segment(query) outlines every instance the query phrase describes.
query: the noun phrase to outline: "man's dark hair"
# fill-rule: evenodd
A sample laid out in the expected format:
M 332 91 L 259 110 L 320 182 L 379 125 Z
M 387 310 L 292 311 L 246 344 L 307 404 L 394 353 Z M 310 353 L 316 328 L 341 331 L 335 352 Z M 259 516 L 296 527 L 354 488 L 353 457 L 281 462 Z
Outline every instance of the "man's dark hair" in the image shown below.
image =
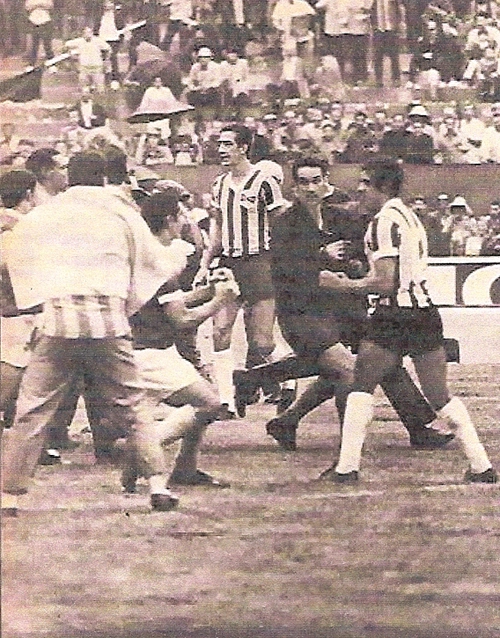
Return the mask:
M 104 186 L 104 178 L 106 174 L 106 162 L 102 154 L 94 151 L 86 151 L 75 154 L 71 157 L 68 164 L 68 183 L 69 187 L 78 185 L 93 186 Z
M 404 179 L 404 172 L 401 166 L 396 160 L 380 158 L 371 161 L 362 168 L 368 175 L 370 179 L 370 183 L 375 189 L 390 195 L 395 196 L 399 195 Z
M 51 148 L 41 148 L 33 152 L 28 158 L 25 163 L 26 169 L 32 172 L 36 177 L 38 182 L 41 182 L 46 177 L 47 173 L 57 168 L 58 166 L 54 158 L 58 154 L 56 150 Z
M 104 155 L 106 163 L 106 175 L 109 184 L 119 185 L 125 182 L 128 182 L 127 157 L 125 153 L 119 148 L 117 146 L 111 145 L 105 150 Z
M 295 160 L 292 165 L 292 176 L 294 181 L 297 182 L 298 180 L 298 169 L 306 167 L 320 168 L 323 176 L 327 175 L 329 171 L 329 166 L 328 162 L 324 158 L 317 156 L 311 155 L 299 157 Z
M 33 192 L 36 186 L 37 181 L 35 176 L 31 171 L 23 170 L 14 170 L 3 174 L 0 178 L 0 196 L 3 206 L 7 208 L 14 208 L 22 202 L 27 196 L 29 192 Z
M 179 212 L 179 198 L 177 194 L 173 189 L 155 193 L 150 197 L 145 199 L 142 205 L 141 213 L 153 234 L 158 235 L 165 226 L 165 220 L 169 218 L 176 220 Z
M 253 138 L 253 133 L 250 128 L 240 124 L 235 123 L 224 126 L 221 130 L 221 134 L 223 132 L 233 132 L 235 135 L 235 139 L 236 145 L 240 147 L 246 145 L 249 151 L 252 144 Z

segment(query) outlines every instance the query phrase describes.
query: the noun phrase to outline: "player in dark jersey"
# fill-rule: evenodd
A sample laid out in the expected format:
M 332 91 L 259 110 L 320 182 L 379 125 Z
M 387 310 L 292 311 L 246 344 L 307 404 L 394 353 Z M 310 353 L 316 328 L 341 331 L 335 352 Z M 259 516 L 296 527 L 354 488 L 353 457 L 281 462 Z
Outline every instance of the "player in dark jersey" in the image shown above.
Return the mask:
M 325 369 L 321 362 L 333 345 L 339 352 L 341 342 L 355 347 L 362 333 L 366 311 L 366 299 L 348 294 L 333 294 L 319 286 L 319 274 L 324 268 L 344 272 L 351 277 L 361 277 L 367 269 L 362 240 L 368 223 L 366 217 L 355 214 L 349 196 L 328 184 L 328 165 L 322 159 L 305 157 L 295 162 L 292 171 L 295 184 L 295 201 L 289 209 L 275 217 L 272 229 L 272 254 L 278 319 L 283 333 L 297 355 L 283 361 L 245 371 L 235 371 L 235 380 L 237 400 L 240 407 L 245 403 L 244 395 L 251 394 L 253 386 L 269 376 L 277 381 L 290 376 L 306 376 L 321 375 L 285 413 L 268 423 L 267 430 L 284 449 L 295 449 L 298 423 L 302 417 L 325 400 L 331 398 L 338 383 L 338 371 L 339 361 L 331 360 L 331 368 Z M 382 381 L 383 388 L 410 434 L 410 441 L 413 446 L 426 448 L 441 447 L 454 437 L 426 427 L 435 417 L 435 413 L 424 399 L 403 368 L 399 367 Z M 342 364 L 352 369 L 354 358 L 343 353 Z M 343 402 L 337 393 L 337 404 L 341 418 L 343 414 Z
M 349 279 L 343 274 L 325 270 L 320 273 L 320 286 L 338 293 L 364 297 L 368 294 L 376 296 L 375 311 L 370 315 L 366 332 L 361 342 L 356 363 L 354 385 L 347 401 L 343 430 L 340 457 L 337 464 L 323 473 L 324 477 L 338 483 L 352 483 L 358 480 L 362 448 L 367 427 L 373 418 L 373 392 L 386 375 L 401 365 L 403 355 L 411 356 L 424 394 L 437 413 L 450 423 L 462 445 L 470 466 L 465 475 L 466 482 L 496 483 L 498 478 L 479 439 L 466 407 L 460 399 L 449 394 L 446 379 L 446 360 L 441 318 L 428 293 L 426 281 L 427 257 L 427 239 L 425 230 L 419 219 L 403 202 L 399 196 L 404 176 L 403 169 L 394 161 L 381 159 L 366 167 L 370 180 L 370 196 L 380 209 L 371 222 L 366 235 L 366 251 L 370 268 L 366 276 L 356 280 Z
M 145 392 L 142 407 L 153 418 L 159 409 L 161 413 L 154 430 L 139 435 L 148 436 L 148 468 L 141 468 L 135 458 L 127 458 L 122 477 L 122 485 L 126 491 L 133 493 L 138 475 L 143 474 L 149 479 L 153 509 L 170 509 L 177 504 L 177 498 L 166 489 L 167 477 L 163 447 L 181 438 L 182 440 L 169 481 L 169 485 L 199 485 L 213 487 L 229 487 L 229 483 L 215 478 L 197 468 L 198 451 L 206 426 L 218 417 L 221 406 L 216 390 L 195 368 L 192 363 L 180 356 L 175 344 L 178 331 L 201 323 L 235 298 L 239 291 L 230 272 L 218 270 L 207 285 L 192 291 L 182 291 L 178 282 L 170 282 L 161 287 L 154 297 L 130 320 L 134 342 L 134 354 L 140 374 L 141 386 Z M 176 193 L 171 191 L 153 194 L 143 205 L 142 214 L 154 235 L 166 246 L 181 237 L 183 224 Z
M 227 405 L 230 411 L 234 412 L 234 395 L 232 382 L 233 362 L 230 348 L 232 331 L 239 309 L 243 306 L 248 349 L 246 366 L 251 367 L 273 359 L 275 347 L 273 332 L 275 317 L 274 290 L 271 271 L 270 246 L 270 234 L 271 218 L 284 204 L 278 182 L 270 172 L 257 165 L 253 165 L 247 158 L 252 141 L 252 132 L 244 126 L 233 124 L 223 128 L 219 137 L 218 150 L 221 163 L 228 171 L 216 179 L 212 191 L 210 231 L 210 243 L 202 258 L 201 267 L 195 281 L 202 282 L 214 257 L 221 256 L 220 265 L 231 269 L 240 287 L 241 297 L 214 316 L 214 376 L 218 385 L 222 403 Z

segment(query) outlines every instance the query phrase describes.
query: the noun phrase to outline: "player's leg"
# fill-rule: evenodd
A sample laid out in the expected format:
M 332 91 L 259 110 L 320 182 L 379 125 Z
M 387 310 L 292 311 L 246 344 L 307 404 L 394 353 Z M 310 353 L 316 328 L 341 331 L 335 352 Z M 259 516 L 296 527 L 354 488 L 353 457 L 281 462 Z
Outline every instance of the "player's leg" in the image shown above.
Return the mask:
M 382 379 L 397 366 L 400 365 L 401 359 L 400 355 L 379 345 L 369 341 L 362 341 L 357 358 L 355 368 L 355 378 L 352 391 L 348 396 L 343 427 L 340 456 L 334 471 L 327 477 L 340 482 L 348 482 L 352 480 L 357 480 L 361 458 L 362 449 L 366 433 L 366 428 L 373 418 L 373 392 Z
M 410 444 L 414 447 L 421 449 L 433 449 L 443 447 L 455 437 L 452 433 L 441 433 L 429 425 L 437 418 L 436 413 L 415 384 L 408 373 L 403 367 L 400 366 L 382 379 L 380 385 L 410 436 Z
M 470 469 L 466 474 L 466 480 L 477 482 L 496 482 L 497 476 L 482 444 L 466 407 L 462 401 L 456 396 L 450 397 L 446 381 L 447 371 L 446 357 L 444 347 L 417 355 L 412 357 L 424 394 L 442 417 L 446 418 L 455 431 L 470 465 Z
M 199 450 L 204 433 L 208 425 L 217 419 L 221 406 L 218 394 L 212 385 L 200 376 L 196 381 L 176 392 L 169 397 L 168 402 L 172 405 L 179 405 L 190 404 L 196 411 L 193 418 L 192 427 L 183 435 L 178 452 L 175 459 L 175 464 L 169 479 L 170 485 L 202 485 L 214 487 L 230 487 L 229 482 L 217 479 L 198 469 L 197 463 Z
M 242 305 L 237 301 L 227 303 L 227 304 L 213 316 L 213 371 L 214 379 L 218 388 L 221 404 L 226 406 L 229 413 L 235 413 L 234 394 L 232 378 L 234 367 L 233 355 L 231 349 L 231 340 L 233 328 L 239 310 Z

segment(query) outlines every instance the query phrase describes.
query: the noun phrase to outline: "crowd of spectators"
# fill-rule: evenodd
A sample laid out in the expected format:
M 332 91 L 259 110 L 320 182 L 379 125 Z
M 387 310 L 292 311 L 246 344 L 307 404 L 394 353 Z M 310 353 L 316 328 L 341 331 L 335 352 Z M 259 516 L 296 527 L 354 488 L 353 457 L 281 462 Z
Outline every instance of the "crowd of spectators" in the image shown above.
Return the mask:
M 238 0 L 126 0 L 119 5 L 107 0 L 76 4 L 67 0 L 16 0 L 0 4 L 0 18 L 10 25 L 2 45 L 4 55 L 24 51 L 29 65 L 37 62 L 41 42 L 47 59 L 54 54 L 53 37 L 56 32 L 65 36 L 59 52 L 70 52 L 80 88 L 78 99 L 68 108 L 57 138 L 51 140 L 55 161 L 64 166 L 71 155 L 85 148 L 98 148 L 111 143 L 126 151 L 133 166 L 158 170 L 168 166 L 194 166 L 218 163 L 217 146 L 218 133 L 227 121 L 243 121 L 255 134 L 251 160 L 273 160 L 284 166 L 303 153 L 316 153 L 332 164 L 362 164 L 379 154 L 413 165 L 458 164 L 500 164 L 500 11 L 498 2 L 435 0 Z M 422 210 L 438 248 L 431 247 L 431 255 L 492 254 L 498 247 L 498 241 L 479 243 L 476 237 L 491 239 L 500 233 L 493 203 L 489 222 L 471 223 L 471 214 L 447 215 L 429 202 Z M 37 147 L 48 144 L 18 135 L 13 123 L 3 123 L 0 142 L 0 165 L 21 166 Z M 346 87 L 366 86 L 379 87 L 389 84 L 412 89 L 413 101 L 403 104 L 354 102 L 346 97 Z M 139 126 L 116 127 L 116 102 L 125 101 L 127 112 L 172 110 L 177 115 Z M 465 88 L 470 101 L 433 102 L 443 84 Z M 436 231 L 435 210 L 440 210 L 441 230 Z M 390 82 L 384 72 L 385 57 L 390 61 Z M 260 73 L 264 80 L 256 91 L 254 77 Z M 127 30 L 125 25 L 134 25 L 145 19 L 143 26 Z

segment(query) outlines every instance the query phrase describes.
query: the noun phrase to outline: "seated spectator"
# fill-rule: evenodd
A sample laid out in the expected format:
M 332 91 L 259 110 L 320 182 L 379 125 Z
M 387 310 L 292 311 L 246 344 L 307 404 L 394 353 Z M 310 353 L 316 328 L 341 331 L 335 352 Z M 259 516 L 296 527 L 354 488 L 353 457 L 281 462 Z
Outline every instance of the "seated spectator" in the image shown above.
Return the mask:
M 310 97 L 310 92 L 305 73 L 303 61 L 296 53 L 295 50 L 288 47 L 283 49 L 283 58 L 280 75 L 278 89 L 282 100 L 297 98 L 306 99 Z M 274 85 L 272 85 L 272 90 L 274 91 Z
M 435 143 L 435 147 L 439 157 L 435 158 L 436 163 L 450 164 L 463 163 L 464 152 L 466 141 L 460 131 L 458 118 L 453 111 L 446 114 L 436 136 Z
M 475 106 L 470 103 L 464 105 L 462 118 L 460 120 L 459 125 L 459 129 L 464 138 L 468 141 L 473 139 L 481 141 L 486 127 L 485 123 L 477 117 Z
M 395 159 L 406 160 L 408 141 L 410 135 L 407 129 L 407 122 L 404 114 L 400 113 L 396 113 L 392 118 L 390 124 L 390 128 L 383 135 L 379 145 L 379 150 L 382 155 Z
M 408 129 L 409 135 L 407 139 L 406 154 L 405 161 L 410 164 L 434 164 L 434 142 L 432 136 L 428 134 L 424 131 L 424 126 L 430 122 L 429 116 L 424 107 L 417 106 L 413 108 L 408 117 L 410 124 Z
M 453 221 L 451 235 L 451 256 L 465 256 L 467 243 L 470 237 L 476 234 L 475 222 L 473 214 L 464 197 L 460 196 L 456 196 L 450 205 L 450 212 L 453 217 Z
M 313 78 L 315 83 L 320 89 L 322 95 L 326 95 L 335 100 L 343 99 L 346 93 L 339 65 L 337 60 L 332 54 L 321 57 Z
M 212 51 L 207 47 L 203 47 L 198 50 L 197 61 L 192 66 L 188 77 L 186 80 L 188 102 L 194 106 L 203 107 L 209 106 L 214 107 L 220 106 L 221 102 L 221 91 L 222 79 L 219 64 L 213 61 Z
M 152 166 L 160 164 L 174 164 L 174 158 L 167 141 L 162 139 L 160 130 L 153 132 L 154 131 L 142 135 L 139 141 L 135 157 L 137 164 Z
M 15 133 L 16 129 L 15 125 L 10 122 L 3 122 L 1 128 L 2 136 L 0 140 L 0 164 L 7 164 L 11 163 L 11 158 L 19 151 L 20 137 Z
M 83 31 L 82 37 L 66 41 L 65 46 L 71 53 L 77 57 L 78 63 L 80 87 L 93 86 L 97 91 L 102 92 L 105 90 L 105 73 L 103 55 L 109 53 L 111 49 L 110 45 L 100 38 L 94 35 L 90 27 L 85 27 Z
M 316 146 L 319 144 L 322 138 L 322 129 L 321 125 L 323 121 L 323 114 L 319 109 L 310 107 L 306 110 L 305 117 L 305 121 L 300 130 L 308 135 Z
M 449 212 L 448 205 L 449 199 L 447 194 L 441 193 L 438 197 L 437 202 L 437 206 L 426 210 L 422 220 L 427 232 L 429 257 L 438 257 L 449 256 L 451 252 L 451 228 L 453 219 Z
M 95 102 L 93 94 L 89 86 L 83 86 L 80 99 L 72 110 L 77 112 L 78 118 L 78 125 L 84 129 L 91 129 L 105 126 L 106 124 L 107 114 L 103 107 L 99 104 Z
M 324 119 L 321 124 L 321 137 L 318 143 L 321 153 L 329 163 L 337 162 L 345 149 L 346 143 L 344 133 L 335 128 L 335 123 L 328 119 Z
M 235 107 L 247 105 L 250 103 L 249 88 L 249 68 L 247 59 L 240 57 L 233 47 L 226 52 L 226 59 L 221 62 L 220 67 L 220 71 L 226 91 L 225 92 L 226 104 Z
M 492 125 L 485 128 L 480 149 L 480 152 L 483 162 L 500 164 L 500 102 L 499 102 L 492 105 Z
M 369 159 L 377 151 L 377 145 L 375 137 L 368 125 L 366 112 L 362 111 L 357 111 L 354 116 L 354 119 L 348 127 L 347 132 L 346 146 L 339 159 L 343 163 L 366 163 Z

